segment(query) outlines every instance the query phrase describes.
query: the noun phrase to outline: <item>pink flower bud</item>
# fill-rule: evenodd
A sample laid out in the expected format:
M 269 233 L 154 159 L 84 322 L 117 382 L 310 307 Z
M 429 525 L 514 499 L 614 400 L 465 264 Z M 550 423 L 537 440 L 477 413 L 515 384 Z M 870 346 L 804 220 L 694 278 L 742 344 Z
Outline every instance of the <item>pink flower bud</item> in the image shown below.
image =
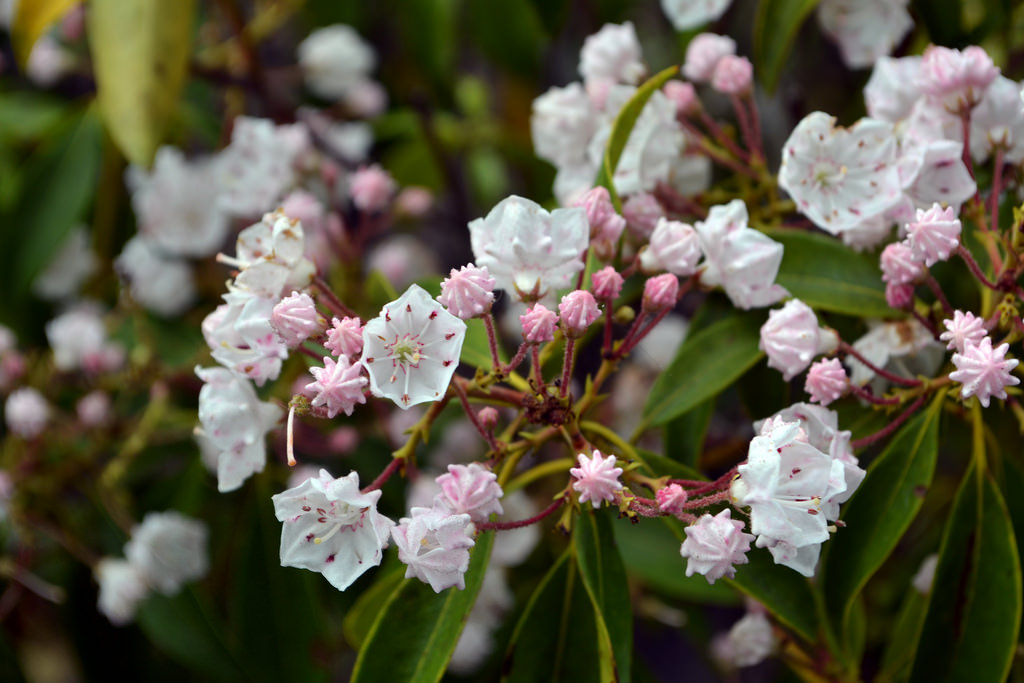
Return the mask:
M 499 500 L 503 495 L 503 491 L 497 483 L 495 474 L 479 463 L 472 463 L 468 466 L 460 465 L 448 465 L 448 473 L 437 477 L 436 482 L 441 489 L 437 501 L 449 508 L 453 514 L 468 514 L 474 522 L 485 522 L 491 514 L 502 514 L 503 510 Z
M 948 342 L 946 349 L 954 349 L 962 353 L 967 344 L 978 344 L 987 334 L 984 325 L 984 320 L 970 312 L 964 312 L 956 310 L 953 318 L 943 320 L 946 331 L 941 334 L 939 340 Z
M 681 546 L 680 555 L 688 560 L 687 564 L 686 575 L 691 576 L 695 573 L 700 573 L 712 584 L 718 579 L 724 577 L 731 578 L 735 576 L 735 565 L 749 563 L 746 555 L 755 536 L 743 531 L 743 522 L 731 519 L 731 510 L 726 508 L 714 516 L 705 514 L 693 524 L 685 529 L 687 537 Z
M 684 504 L 687 502 L 688 496 L 687 492 L 678 484 L 672 483 L 656 492 L 656 497 L 660 510 L 665 513 L 674 515 L 682 512 Z
M 628 197 L 623 206 L 623 214 L 631 231 L 638 237 L 645 240 L 650 237 L 659 219 L 663 217 L 665 212 L 653 194 L 646 193 L 638 193 Z
M 811 366 L 806 377 L 804 389 L 810 396 L 810 400 L 825 406 L 841 397 L 846 391 L 848 384 L 848 378 L 841 362 L 837 358 L 821 359 Z
M 886 246 L 881 255 L 880 262 L 884 282 L 896 284 L 908 284 L 913 282 L 923 275 L 923 269 L 920 262 L 915 258 L 910 247 L 905 242 L 895 242 Z
M 640 254 L 640 266 L 645 272 L 652 273 L 664 270 L 682 277 L 694 274 L 702 255 L 699 238 L 693 227 L 687 224 L 662 217 L 658 221 L 647 246 Z
M 311 367 L 310 372 L 316 380 L 306 385 L 306 389 L 317 393 L 311 402 L 314 407 L 325 406 L 328 418 L 333 418 L 341 411 L 350 416 L 357 404 L 365 403 L 364 388 L 369 381 L 362 373 L 363 363 L 351 363 L 346 355 L 336 361 L 326 355 L 323 359 L 324 367 Z
M 387 93 L 380 84 L 369 80 L 363 80 L 350 90 L 345 96 L 345 102 L 358 117 L 368 118 L 376 116 L 382 112 L 387 106 Z
M 357 209 L 370 213 L 381 211 L 387 208 L 396 190 L 396 184 L 389 174 L 377 164 L 367 167 L 362 167 L 352 175 L 349 188 L 353 203 Z
M 928 96 L 944 105 L 949 111 L 956 112 L 963 107 L 973 107 L 979 102 L 985 90 L 999 74 L 999 70 L 984 50 L 977 46 L 971 46 L 962 51 L 939 46 L 931 45 L 925 50 L 921 63 L 920 88 Z
M 433 207 L 434 201 L 434 195 L 428 188 L 422 187 L 414 186 L 402 189 L 399 193 L 395 201 L 395 209 L 397 213 L 412 217 L 420 217 L 426 214 Z
M 604 302 L 608 302 L 613 301 L 619 297 L 624 281 L 621 275 L 611 266 L 607 266 L 592 275 L 592 284 L 594 296 L 598 299 Z
M 101 390 L 94 390 L 79 400 L 76 405 L 76 413 L 80 422 L 84 426 L 92 428 L 101 426 L 109 420 L 110 416 L 111 402 L 109 396 Z
M 315 195 L 303 190 L 294 190 L 282 202 L 280 208 L 289 218 L 295 219 L 301 222 L 306 233 L 305 238 L 309 239 L 309 233 L 317 230 L 323 221 L 325 214 L 325 207 Z
M 594 297 L 588 290 L 576 290 L 564 296 L 559 305 L 560 318 L 563 329 L 570 338 L 579 338 L 585 331 L 600 315 L 600 310 Z
M 617 214 L 611 201 L 609 191 L 604 186 L 597 186 L 588 191 L 572 205 L 584 208 L 590 228 L 591 239 L 612 242 L 616 242 L 624 229 L 626 223 L 625 219 Z
M 886 289 L 885 294 L 888 305 L 895 309 L 905 309 L 911 306 L 914 300 L 914 285 L 910 284 L 895 284 L 890 282 L 886 284 Z
M 718 63 L 723 57 L 735 54 L 736 46 L 735 42 L 730 37 L 709 33 L 703 33 L 694 37 L 688 45 L 682 70 L 684 75 L 692 81 L 699 83 L 708 81 Z
M 536 303 L 524 314 L 520 316 L 524 339 L 528 342 L 535 343 L 543 343 L 553 340 L 558 317 L 553 311 L 549 310 L 541 303 Z
M 739 95 L 749 92 L 752 86 L 752 64 L 746 57 L 727 55 L 721 59 L 715 67 L 711 80 L 712 87 L 718 92 L 729 95 Z
M 1005 360 L 1009 345 L 1004 343 L 994 349 L 990 337 L 986 336 L 977 344 L 966 344 L 962 352 L 953 354 L 952 362 L 958 369 L 948 375 L 951 380 L 962 383 L 961 397 L 965 399 L 973 395 L 977 396 L 982 406 L 988 408 L 992 396 L 1002 399 L 1007 397 L 1005 387 L 1019 385 L 1021 381 L 1010 373 L 1020 362 L 1016 359 Z
M 675 306 L 678 297 L 679 285 L 677 277 L 669 273 L 650 278 L 645 282 L 643 298 L 643 309 L 649 312 L 657 313 Z
M 481 426 L 488 430 L 492 430 L 497 425 L 499 418 L 499 414 L 496 408 L 489 406 L 485 406 L 478 411 L 477 418 Z
M 34 438 L 42 433 L 51 415 L 51 409 L 47 401 L 36 389 L 29 387 L 23 387 L 11 393 L 8 397 L 4 407 L 5 418 L 7 426 L 10 432 L 26 439 Z
M 669 100 L 673 102 L 676 108 L 677 115 L 684 116 L 699 111 L 701 105 L 697 97 L 695 89 L 692 83 L 676 80 L 672 80 L 663 85 L 663 92 Z
M 441 283 L 441 293 L 436 299 L 456 316 L 464 320 L 482 316 L 490 311 L 494 300 L 493 290 L 495 285 L 495 279 L 491 277 L 486 267 L 477 267 L 471 263 L 458 270 L 452 269 L 449 276 Z
M 327 330 L 327 340 L 323 345 L 337 356 L 353 356 L 361 354 L 363 349 L 363 326 L 359 318 L 345 317 L 341 319 L 333 318 L 331 328 Z
M 316 310 L 314 301 L 309 295 L 304 293 L 293 292 L 274 306 L 270 319 L 270 324 L 289 348 L 296 348 L 309 337 L 320 333 L 326 324 L 325 320 Z
M 953 207 L 944 208 L 937 202 L 928 210 L 917 209 L 915 220 L 907 224 L 907 243 L 911 249 L 913 257 L 919 261 L 923 261 L 926 267 L 931 267 L 934 263 L 948 259 L 950 255 L 960 245 L 961 223 Z
M 588 458 L 584 453 L 578 454 L 579 467 L 569 469 L 570 473 L 575 480 L 572 485 L 573 489 L 580 493 L 579 500 L 581 504 L 589 500 L 594 508 L 600 507 L 601 501 L 614 502 L 618 491 L 622 490 L 623 486 L 618 477 L 623 473 L 622 468 L 616 466 L 616 459 L 614 455 L 603 456 L 599 450 L 594 450 L 592 456 Z

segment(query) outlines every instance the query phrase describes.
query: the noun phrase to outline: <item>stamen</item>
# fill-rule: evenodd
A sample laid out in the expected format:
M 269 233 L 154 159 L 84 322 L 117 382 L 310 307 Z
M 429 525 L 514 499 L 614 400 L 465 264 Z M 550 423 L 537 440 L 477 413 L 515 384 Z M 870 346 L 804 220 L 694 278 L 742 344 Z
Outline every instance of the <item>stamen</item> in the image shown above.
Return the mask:
M 294 467 L 297 463 L 297 462 L 294 456 L 294 449 L 293 426 L 294 422 L 295 406 L 290 406 L 287 423 L 287 443 L 286 447 L 287 455 L 287 462 L 290 467 Z

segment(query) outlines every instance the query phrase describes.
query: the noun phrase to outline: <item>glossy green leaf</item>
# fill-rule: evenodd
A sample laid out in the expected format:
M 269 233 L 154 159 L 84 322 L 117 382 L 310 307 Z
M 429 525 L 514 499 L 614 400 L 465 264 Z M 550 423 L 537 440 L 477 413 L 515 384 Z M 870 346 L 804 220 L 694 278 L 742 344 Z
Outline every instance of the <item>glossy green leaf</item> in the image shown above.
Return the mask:
M 494 532 L 485 532 L 479 536 L 471 553 L 470 567 L 465 577 L 465 590 L 451 588 L 436 594 L 427 584 L 415 579 L 406 579 L 385 604 L 360 651 L 351 680 L 355 683 L 384 681 L 417 683 L 441 680 L 467 618 L 482 584 L 494 538 Z
M 369 634 L 379 614 L 394 592 L 402 585 L 404 578 L 404 565 L 399 564 L 388 569 L 382 567 L 375 578 L 374 584 L 363 593 L 346 613 L 343 622 L 343 631 L 346 641 L 355 649 L 359 649 Z
M 39 138 L 51 132 L 69 113 L 69 105 L 59 100 L 36 92 L 24 91 L 4 92 L 0 98 L 0 140 L 8 140 L 23 141 Z
M 924 620 L 929 599 L 914 589 L 907 591 L 899 613 L 887 637 L 877 681 L 883 683 L 907 680 L 913 660 L 917 643 Z
M 817 5 L 820 0 L 771 0 L 758 3 L 754 25 L 753 48 L 753 60 L 758 81 L 767 91 L 772 92 L 778 84 L 781 72 L 800 28 L 809 14 Z
M 666 423 L 664 427 L 664 435 L 665 451 L 669 457 L 693 469 L 698 467 L 704 442 L 715 406 L 714 398 L 704 401 L 682 415 Z
M 911 674 L 910 681 L 1003 681 L 1007 679 L 1017 646 L 1022 607 L 1021 565 L 1010 517 L 1001 494 L 988 475 L 980 474 L 973 465 L 962 483 L 954 503 L 943 541 L 930 599 Z
M 602 165 L 594 184 L 606 187 L 617 210 L 621 211 L 621 201 L 614 187 L 614 173 L 634 127 L 646 104 L 655 91 L 659 90 L 665 83 L 679 72 L 679 66 L 672 66 L 657 73 L 639 87 L 614 120 L 606 147 Z
M 129 161 L 144 166 L 149 166 L 178 107 L 178 101 L 187 73 L 196 9 L 196 0 L 92 0 L 88 14 L 88 36 L 97 88 L 99 107 L 110 135 Z
M 15 209 L 11 225 L 16 225 L 19 238 L 13 246 L 17 249 L 17 257 L 9 261 L 13 266 L 16 290 L 25 293 L 33 280 L 55 254 L 56 245 L 60 245 L 73 227 L 86 219 L 85 211 L 94 194 L 102 150 L 102 129 L 95 117 L 88 113 L 83 116 L 49 147 L 31 161 L 25 177 L 25 191 Z
M 776 281 L 793 295 L 815 309 L 862 317 L 892 317 L 895 313 L 886 302 L 884 285 L 876 256 L 854 252 L 835 237 L 796 230 L 773 230 L 766 233 L 784 246 L 784 255 Z
M 697 480 L 707 479 L 704 475 L 696 469 L 655 452 L 640 449 L 639 452 L 646 467 L 642 468 L 643 472 L 652 477 L 669 476 L 675 478 Z
M 580 574 L 587 592 L 595 608 L 595 621 L 606 629 L 611 650 L 601 655 L 608 660 L 605 670 L 612 673 L 615 679 L 624 683 L 629 683 L 632 665 L 633 619 L 625 569 L 608 516 L 607 509 L 579 515 L 575 520 L 574 537 Z
M 645 423 L 660 425 L 668 422 L 716 395 L 738 378 L 764 355 L 758 348 L 760 327 L 764 318 L 764 313 L 737 313 L 706 328 L 687 338 L 672 363 L 657 379 L 649 395 L 644 409 Z
M 774 563 L 768 550 L 753 549 L 747 554 L 748 564 L 738 566 L 735 578 L 726 581 L 765 606 L 780 623 L 790 629 L 808 643 L 816 642 L 819 629 L 816 608 L 816 600 L 809 581 L 794 570 Z
M 842 634 L 855 600 L 869 579 L 890 555 L 917 514 L 934 472 L 938 446 L 938 424 L 943 399 L 941 395 L 932 401 L 928 409 L 903 425 L 884 451 L 871 465 L 864 480 L 851 500 L 844 505 L 841 516 L 845 524 L 829 541 L 823 562 L 823 585 L 830 615 Z
M 33 46 L 49 27 L 61 18 L 77 4 L 79 0 L 25 0 L 15 5 L 15 12 L 11 28 L 11 36 L 16 58 L 23 67 L 27 62 Z
M 503 680 L 512 683 L 532 683 L 568 681 L 575 683 L 597 683 L 603 681 L 599 667 L 598 636 L 592 604 L 584 586 L 571 551 L 566 551 L 544 577 L 528 602 L 512 635 L 503 666 Z

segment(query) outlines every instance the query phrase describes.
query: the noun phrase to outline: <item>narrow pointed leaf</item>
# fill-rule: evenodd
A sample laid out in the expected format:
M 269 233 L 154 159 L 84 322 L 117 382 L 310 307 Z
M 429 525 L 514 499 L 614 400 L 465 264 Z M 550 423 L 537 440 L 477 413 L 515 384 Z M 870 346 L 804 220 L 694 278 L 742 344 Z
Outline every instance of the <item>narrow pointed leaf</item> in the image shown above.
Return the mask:
M 774 563 L 767 550 L 753 548 L 746 554 L 750 563 L 738 566 L 735 578 L 727 581 L 740 590 L 765 606 L 780 623 L 790 629 L 808 643 L 815 643 L 819 629 L 815 603 L 815 597 L 808 579 L 791 569 Z
M 754 25 L 754 47 L 753 51 L 755 68 L 758 80 L 767 91 L 772 92 L 778 84 L 779 78 L 796 36 L 809 13 L 815 8 L 819 0 L 773 0 L 759 3 Z
M 16 3 L 16 7 L 11 28 L 12 39 L 16 60 L 24 67 L 27 63 L 32 49 L 36 42 L 48 28 L 62 17 L 76 5 L 79 0 L 23 0 Z

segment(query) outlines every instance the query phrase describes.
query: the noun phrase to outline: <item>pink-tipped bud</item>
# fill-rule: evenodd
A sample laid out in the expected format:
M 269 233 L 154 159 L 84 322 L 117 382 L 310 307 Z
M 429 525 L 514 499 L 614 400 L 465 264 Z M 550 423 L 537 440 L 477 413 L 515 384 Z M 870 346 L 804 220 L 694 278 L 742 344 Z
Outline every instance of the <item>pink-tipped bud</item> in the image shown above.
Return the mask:
M 499 414 L 496 408 L 489 406 L 485 406 L 478 411 L 477 418 L 482 427 L 487 430 L 493 430 L 497 424 L 499 419 Z
M 701 106 L 693 84 L 685 81 L 672 80 L 663 85 L 663 91 L 666 96 L 675 105 L 677 114 L 683 116 L 699 111 Z
M 911 248 L 905 242 L 895 242 L 886 246 L 881 255 L 880 262 L 884 282 L 895 284 L 908 284 L 913 282 L 923 275 L 922 263 L 916 259 Z
M 314 300 L 306 293 L 292 292 L 292 294 L 279 301 L 273 308 L 270 319 L 270 324 L 289 348 L 296 348 L 309 337 L 320 333 L 326 325 L 326 321 L 316 310 Z
M 407 187 L 400 191 L 395 201 L 395 209 L 397 213 L 414 218 L 421 217 L 431 210 L 434 204 L 434 195 L 428 188 L 422 187 L 414 186 L 412 187 Z
M 678 297 L 679 285 L 677 277 L 669 273 L 649 278 L 644 284 L 643 309 L 649 312 L 657 313 L 675 306 Z
M 349 108 L 359 117 L 368 118 L 376 116 L 386 109 L 388 100 L 386 91 L 379 83 L 368 80 L 363 80 L 352 88 L 345 96 L 345 101 Z
M 971 46 L 962 51 L 939 46 L 931 45 L 924 52 L 921 63 L 920 88 L 928 96 L 944 105 L 949 110 L 955 112 L 964 107 L 973 107 L 979 102 L 984 92 L 999 74 L 999 70 L 994 64 L 992 59 L 981 47 Z
M 591 239 L 614 243 L 618 240 L 626 224 L 625 219 L 616 213 L 614 206 L 611 201 L 609 191 L 604 186 L 597 186 L 588 191 L 572 205 L 584 208 L 590 228 Z
M 648 239 L 657 225 L 658 220 L 664 216 L 664 210 L 653 194 L 648 193 L 638 193 L 628 197 L 623 206 L 623 214 L 632 233 L 642 239 Z
M 468 514 L 474 522 L 485 522 L 491 514 L 503 514 L 503 509 L 499 500 L 503 495 L 503 491 L 497 483 L 495 474 L 479 463 L 472 463 L 468 466 L 460 465 L 448 465 L 448 473 L 437 477 L 436 482 L 442 490 L 436 500 L 455 514 Z
M 624 283 L 623 277 L 611 266 L 606 267 L 594 273 L 592 277 L 592 284 L 594 296 L 599 300 L 606 302 L 611 302 L 618 298 Z
M 563 329 L 569 338 L 579 338 L 585 331 L 600 315 L 600 310 L 594 297 L 588 290 L 576 290 L 565 295 L 559 305 L 560 318 Z
M 452 269 L 449 276 L 441 283 L 441 293 L 436 299 L 453 314 L 464 320 L 482 316 L 490 311 L 494 301 L 495 278 L 491 277 L 486 267 L 477 267 L 471 263 L 458 270 Z
M 296 219 L 301 222 L 307 234 L 322 224 L 325 214 L 325 207 L 315 195 L 303 190 L 294 190 L 281 203 L 281 210 L 290 218 Z
M 111 401 L 108 395 L 100 390 L 94 390 L 79 400 L 76 404 L 76 413 L 81 424 L 86 427 L 93 428 L 101 426 L 107 423 L 111 414 Z
M 674 483 L 656 491 L 656 497 L 660 510 L 665 513 L 674 515 L 683 511 L 683 507 L 687 501 L 688 497 L 687 491 L 679 485 Z
M 543 343 L 553 340 L 558 318 L 554 311 L 549 310 L 542 303 L 536 303 L 524 314 L 520 316 L 524 339 L 528 342 L 535 343 Z
M 923 261 L 926 267 L 931 267 L 935 262 L 947 260 L 952 252 L 959 246 L 962 226 L 953 207 L 944 208 L 937 203 L 927 210 L 917 209 L 915 220 L 907 224 L 907 243 L 911 250 L 914 258 L 919 261 Z
M 746 57 L 729 55 L 722 58 L 715 67 L 711 80 L 712 88 L 721 93 L 728 95 L 740 95 L 749 92 L 752 86 L 752 74 L 753 68 L 751 63 Z
M 337 356 L 355 356 L 361 354 L 363 349 L 363 326 L 359 318 L 344 317 L 341 321 L 335 317 L 332 321 L 332 327 L 327 330 L 327 340 L 323 345 Z
M 846 372 L 841 362 L 837 358 L 821 359 L 810 366 L 806 379 L 804 389 L 810 396 L 810 400 L 825 406 L 841 397 L 846 392 L 848 385 L 848 380 Z
M 397 188 L 396 184 L 389 174 L 377 164 L 367 167 L 362 167 L 352 175 L 349 188 L 353 203 L 358 210 L 370 213 L 381 211 L 387 208 Z
M 655 273 L 663 270 L 682 277 L 693 275 L 702 256 L 699 238 L 694 228 L 687 224 L 662 217 L 658 220 L 647 247 L 640 253 L 640 263 L 642 270 L 648 273 Z
M 694 37 L 690 42 L 687 48 L 682 71 L 686 78 L 698 83 L 705 82 L 711 79 L 714 69 L 722 58 L 735 54 L 736 46 L 735 41 L 726 36 L 709 33 L 703 33 Z
M 886 284 L 886 289 L 885 294 L 888 305 L 895 309 L 906 309 L 910 307 L 914 300 L 914 285 L 910 284 L 895 284 L 890 282 Z

